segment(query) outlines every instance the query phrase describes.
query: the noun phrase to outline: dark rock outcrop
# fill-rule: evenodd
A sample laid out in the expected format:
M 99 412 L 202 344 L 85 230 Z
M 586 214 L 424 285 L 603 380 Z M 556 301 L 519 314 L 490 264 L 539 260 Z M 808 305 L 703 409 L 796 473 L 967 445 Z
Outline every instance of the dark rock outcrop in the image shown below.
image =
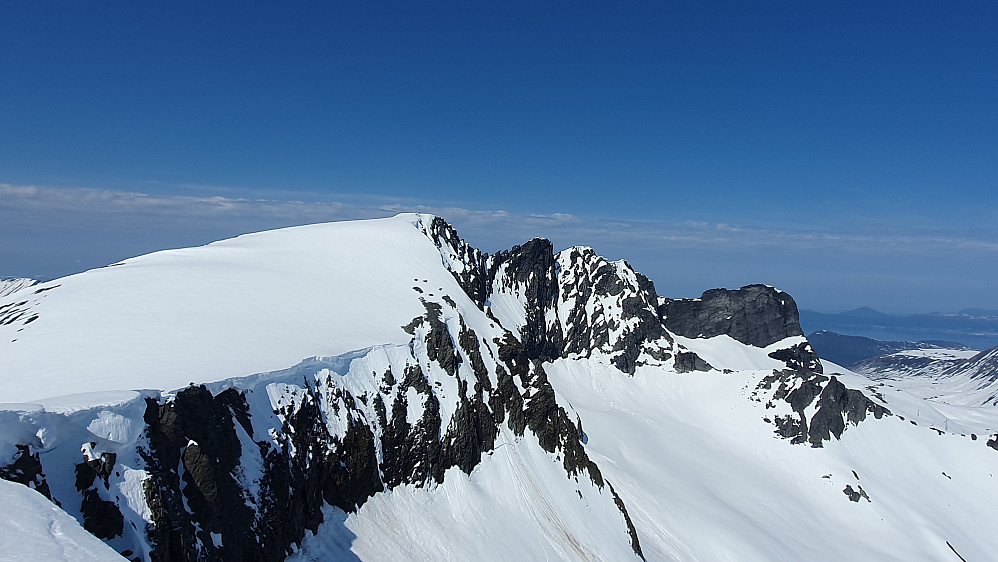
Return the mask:
M 625 262 L 613 263 L 598 255 L 590 248 L 574 247 L 557 254 L 560 267 L 559 285 L 561 309 L 567 313 L 565 318 L 559 318 L 565 334 L 563 356 L 588 356 L 597 351 L 606 354 L 618 369 L 632 375 L 638 366 L 649 363 L 665 364 L 673 355 L 673 343 L 658 314 L 659 298 L 651 280 L 636 272 Z
M 784 362 L 789 368 L 800 371 L 809 371 L 819 373 L 823 373 L 823 367 L 817 355 L 808 342 L 802 342 L 791 347 L 775 351 L 769 354 L 770 357 Z
M 192 386 L 176 394 L 173 400 L 162 404 L 148 398 L 145 419 L 149 448 L 140 450 L 151 477 L 145 481 L 146 498 L 153 514 L 153 527 L 149 532 L 155 558 L 161 560 L 260 560 L 273 558 L 286 550 L 278 544 L 272 528 L 257 523 L 253 510 L 244 502 L 241 488 L 233 473 L 243 451 L 235 428 L 237 411 L 247 412 L 242 394 L 231 388 L 214 397 L 204 386 Z M 287 529 L 295 520 L 286 513 L 272 512 L 267 515 L 288 521 Z M 216 546 L 211 533 L 222 536 L 222 546 Z M 251 436 L 253 428 L 249 426 L 242 428 Z M 248 426 L 250 420 L 239 415 Z
M 524 299 L 526 324 L 520 330 L 518 335 L 525 351 L 531 359 L 551 360 L 562 356 L 563 348 L 562 334 L 558 325 L 547 321 L 548 316 L 554 312 L 559 289 L 555 258 L 551 241 L 538 238 L 506 251 L 500 252 L 491 257 L 489 263 L 490 286 L 497 286 L 519 295 Z
M 469 297 L 487 312 L 490 297 L 502 292 L 524 302 L 524 322 L 516 334 L 530 358 L 544 361 L 562 357 L 589 357 L 596 350 L 607 355 L 617 368 L 630 375 L 642 364 L 666 364 L 671 360 L 678 372 L 709 370 L 713 367 L 690 351 L 676 349 L 669 332 L 692 338 L 707 338 L 725 334 L 747 345 L 764 347 L 790 336 L 803 336 L 796 304 L 789 295 L 766 285 L 750 285 L 737 290 L 715 289 L 705 292 L 700 299 L 666 299 L 659 297 L 652 282 L 623 262 L 610 262 L 589 248 L 573 247 L 555 255 L 550 241 L 539 238 L 491 256 L 471 247 L 446 223 L 437 217 L 424 230 L 441 252 L 443 262 Z M 773 354 L 791 368 L 821 371 L 820 361 L 809 344 L 803 343 Z
M 38 453 L 32 453 L 29 445 L 17 445 L 12 464 L 0 467 L 0 478 L 27 486 L 37 491 L 49 499 L 54 501 L 44 475 Z
M 679 373 L 687 373 L 695 371 L 710 371 L 713 367 L 695 353 L 690 351 L 678 351 L 675 356 L 675 370 Z
M 116 453 L 104 452 L 99 457 L 90 459 L 76 465 L 75 471 L 76 475 L 75 484 L 77 491 L 82 493 L 81 512 L 84 516 L 83 525 L 85 529 L 97 537 L 103 539 L 109 539 L 121 535 L 124 529 L 124 519 L 117 505 L 113 502 L 102 499 L 96 486 L 99 481 L 105 489 L 109 489 L 109 479 L 116 463 Z
M 788 337 L 804 335 L 799 323 L 799 314 L 795 301 L 788 294 L 766 285 L 757 284 L 743 287 L 737 290 L 717 289 L 708 290 L 698 299 L 667 299 L 660 309 L 661 314 L 665 319 L 666 328 L 675 334 L 693 338 L 701 337 L 708 338 L 725 334 L 742 343 L 759 347 L 764 347 Z
M 878 419 L 890 413 L 886 408 L 873 402 L 860 391 L 846 388 L 835 376 L 831 376 L 821 393 L 818 400 L 816 412 L 812 417 L 808 433 L 809 442 L 815 447 L 820 447 L 823 440 L 830 440 L 832 435 L 839 440 L 847 422 L 856 425 L 865 420 L 868 412 Z
M 455 229 L 440 217 L 434 217 L 429 225 L 424 225 L 424 232 L 435 244 L 439 248 L 444 259 L 443 265 L 450 271 L 466 294 L 481 308 L 483 308 L 490 292 L 489 287 L 490 280 L 487 254 L 474 248 L 462 240 Z
M 775 371 L 761 380 L 752 396 L 754 400 L 763 401 L 769 392 L 767 407 L 775 407 L 774 401 L 783 402 L 789 405 L 793 414 L 775 415 L 773 419 L 777 435 L 790 440 L 793 444 L 810 443 L 812 447 L 822 447 L 823 441 L 840 438 L 848 422 L 856 426 L 871 414 L 878 419 L 892 414 L 888 409 L 872 401 L 859 390 L 849 389 L 834 376 L 829 377 L 813 371 L 799 371 L 784 369 Z M 817 409 L 808 421 L 805 410 L 812 405 Z
M 865 499 L 869 502 L 871 501 L 868 495 L 861 486 L 856 487 L 859 489 L 853 489 L 851 485 L 846 485 L 842 492 L 848 497 L 850 501 L 859 502 L 861 498 Z

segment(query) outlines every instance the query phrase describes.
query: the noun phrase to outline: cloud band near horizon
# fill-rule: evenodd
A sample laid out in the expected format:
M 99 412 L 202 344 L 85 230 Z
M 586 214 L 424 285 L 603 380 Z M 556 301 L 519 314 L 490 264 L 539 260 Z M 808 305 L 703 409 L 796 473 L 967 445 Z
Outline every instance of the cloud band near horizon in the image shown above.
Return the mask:
M 816 262 L 835 267 L 824 274 L 838 279 L 852 274 L 870 283 L 891 273 L 882 269 L 885 262 L 896 265 L 896 273 L 923 280 L 939 264 L 986 264 L 998 262 L 998 244 L 989 232 L 909 226 L 902 232 L 889 227 L 846 220 L 807 227 L 773 224 L 763 228 L 708 221 L 702 216 L 685 217 L 674 209 L 668 211 L 673 220 L 652 221 L 610 217 L 585 217 L 566 213 L 528 214 L 446 205 L 428 205 L 375 196 L 351 195 L 338 200 L 308 201 L 244 197 L 161 194 L 79 187 L 58 187 L 0 184 L 0 235 L 10 242 L 0 252 L 0 275 L 62 276 L 159 249 L 198 245 L 248 232 L 319 222 L 387 217 L 404 211 L 437 214 L 455 226 L 469 243 L 491 253 L 539 236 L 552 240 L 557 250 L 576 245 L 592 246 L 611 259 L 625 258 L 656 281 L 674 279 L 683 286 L 675 267 L 683 262 L 697 268 L 687 276 L 704 289 L 747 275 L 766 275 L 777 279 L 745 279 L 781 284 L 781 279 L 805 279 L 799 273 L 805 262 L 818 273 L 822 268 Z M 712 273 L 722 283 L 709 283 Z M 979 306 L 992 306 L 977 300 L 972 301 Z M 789 272 L 782 275 L 779 263 Z

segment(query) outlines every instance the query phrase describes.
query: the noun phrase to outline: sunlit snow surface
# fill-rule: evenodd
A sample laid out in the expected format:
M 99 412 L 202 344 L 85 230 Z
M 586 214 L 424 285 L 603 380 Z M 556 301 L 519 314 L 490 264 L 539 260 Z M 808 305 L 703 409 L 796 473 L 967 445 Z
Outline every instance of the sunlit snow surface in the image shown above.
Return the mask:
M 420 216 L 404 215 L 392 219 L 308 226 L 244 236 L 198 248 L 162 252 L 63 279 L 25 287 L 0 298 L 0 313 L 14 320 L 0 326 L 0 403 L 0 454 L 7 462 L 17 444 L 29 444 L 41 455 L 54 496 L 75 498 L 73 465 L 105 450 L 119 453 L 107 498 L 118 502 L 130 531 L 109 544 L 147 557 L 140 531 L 152 519 L 141 489 L 145 473 L 133 449 L 142 439 L 145 398 L 162 398 L 194 381 L 218 392 L 231 386 L 246 391 L 255 435 L 236 429 L 240 443 L 271 442 L 267 423 L 280 424 L 275 409 L 304 393 L 302 380 L 329 380 L 357 395 L 376 392 L 379 382 L 368 374 L 404 366 L 415 351 L 402 327 L 426 311 L 419 298 L 438 303 L 447 294 L 456 304 L 443 306 L 441 320 L 453 328 L 459 316 L 488 343 L 502 331 L 461 291 L 433 242 L 420 231 Z M 768 354 L 805 341 L 797 336 L 761 349 L 720 336 L 709 339 L 675 337 L 676 344 L 697 353 L 717 370 L 679 374 L 663 366 L 639 366 L 632 377 L 621 373 L 605 355 L 558 360 L 544 366 L 561 406 L 582 421 L 587 452 L 625 502 L 647 560 L 927 560 L 991 560 L 998 490 L 994 475 L 998 452 L 983 444 L 998 428 L 998 409 L 939 402 L 825 362 L 825 373 L 885 404 L 895 415 L 848 426 L 842 438 L 815 449 L 776 437 L 766 403 L 749 399 L 762 378 L 785 365 Z M 355 514 L 326 507 L 326 521 L 292 559 L 443 560 L 634 560 L 619 510 L 586 477 L 570 478 L 555 455 L 542 451 L 532 433 L 517 438 L 503 425 L 495 447 L 469 475 L 452 467 L 441 485 L 401 486 L 370 498 Z M 28 488 L 1 481 L 0 559 L 113 559 L 115 553 L 81 529 L 79 505 L 65 505 L 68 515 Z M 426 374 L 440 400 L 443 427 L 452 416 L 458 384 L 435 365 Z M 514 330 L 524 323 L 522 295 L 503 293 L 486 304 Z M 236 474 L 252 506 L 263 467 L 246 454 Z M 861 486 L 870 498 L 852 502 L 842 491 Z M 345 419 L 330 417 L 329 435 L 343 435 Z M 491 373 L 496 360 L 484 354 Z
M 4 515 L 0 516 L 0 559 L 10 562 L 31 562 L 64 560 L 81 561 L 123 561 L 122 557 L 110 547 L 83 529 L 77 521 L 40 494 L 24 486 L 0 479 L 0 504 Z
M 201 247 L 159 252 L 18 291 L 0 299 L 0 305 L 25 302 L 37 321 L 0 325 L 0 402 L 24 402 L 55 395 L 137 388 L 174 389 L 197 383 L 286 368 L 308 357 L 337 355 L 376 344 L 408 342 L 410 337 L 400 327 L 425 312 L 412 288 L 418 282 L 434 292 L 452 295 L 463 294 L 453 277 L 441 265 L 441 257 L 433 242 L 414 227 L 412 214 L 389 219 L 313 225 L 242 236 Z

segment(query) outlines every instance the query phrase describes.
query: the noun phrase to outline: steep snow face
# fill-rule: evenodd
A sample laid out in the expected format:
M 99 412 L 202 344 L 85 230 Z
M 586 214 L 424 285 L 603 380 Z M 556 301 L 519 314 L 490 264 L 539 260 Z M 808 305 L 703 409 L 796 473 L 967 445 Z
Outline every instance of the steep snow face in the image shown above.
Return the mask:
M 498 435 L 496 447 L 469 476 L 454 467 L 446 473 L 442 484 L 435 488 L 406 485 L 372 498 L 355 513 L 347 514 L 336 508 L 326 507 L 326 521 L 316 534 L 307 536 L 299 553 L 290 557 L 291 561 L 349 560 L 353 559 L 374 560 L 637 560 L 624 534 L 605 531 L 621 527 L 625 522 L 620 512 L 605 504 L 607 497 L 587 478 L 568 478 L 530 436 L 518 438 L 506 427 Z
M 435 244 L 419 231 L 419 215 L 400 215 L 391 219 L 313 225 L 247 235 L 195 248 L 159 252 L 43 284 L 36 289 L 0 298 L 0 315 L 16 314 L 16 320 L 0 325 L 0 401 L 13 402 L 31 401 L 48 396 L 95 391 L 140 388 L 170 389 L 287 367 L 311 356 L 333 356 L 376 344 L 405 344 L 410 338 L 400 327 L 424 312 L 419 292 L 468 300 L 452 276 L 440 266 L 441 256 Z
M 912 420 L 889 416 L 857 425 L 848 422 L 840 440 L 825 441 L 823 447 L 793 446 L 773 437 L 772 426 L 761 422 L 779 412 L 769 400 L 745 400 L 760 388 L 771 370 L 666 375 L 660 368 L 639 367 L 630 378 L 603 360 L 559 360 L 546 368 L 557 393 L 579 413 L 587 438 L 587 449 L 626 503 L 648 560 L 957 560 L 952 548 L 968 560 L 992 558 L 993 506 L 998 494 L 992 471 L 998 453 L 962 433 L 954 421 L 945 432 L 945 414 L 930 424 L 931 415 L 923 405 L 920 418 L 914 418 L 918 397 L 896 398 L 885 391 L 890 406 L 907 415 L 907 404 L 911 405 Z M 853 386 L 865 381 L 861 377 L 833 367 L 824 370 Z
M 122 558 L 120 554 L 83 529 L 78 522 L 42 495 L 24 486 L 0 479 L 0 501 L 6 514 L 11 514 L 15 517 L 0 517 L 0 542 L 3 546 L 3 558 L 11 562 L 33 562 L 43 560 L 77 560 L 121 562 Z

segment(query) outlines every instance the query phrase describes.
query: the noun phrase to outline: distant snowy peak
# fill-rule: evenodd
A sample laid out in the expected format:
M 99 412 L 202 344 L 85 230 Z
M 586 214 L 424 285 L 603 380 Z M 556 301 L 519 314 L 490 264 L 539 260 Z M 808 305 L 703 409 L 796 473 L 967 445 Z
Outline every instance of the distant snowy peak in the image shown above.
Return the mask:
M 38 280 L 27 278 L 0 278 L 0 298 L 14 293 L 23 289 L 34 285 L 38 283 Z
M 940 350 L 944 353 L 955 352 L 954 358 L 970 357 L 977 351 L 961 343 L 936 340 L 916 341 L 884 341 L 861 336 L 845 335 L 827 330 L 819 330 L 808 335 L 808 339 L 822 358 L 844 366 L 854 365 L 863 361 L 882 357 L 908 350 L 929 350 L 931 354 L 923 356 L 929 358 L 933 357 L 931 350 Z M 914 353 L 911 357 L 922 356 Z M 940 360 L 947 357 L 939 356 Z
M 949 370 L 946 374 L 950 376 L 965 376 L 971 378 L 982 379 L 992 381 L 998 379 L 998 346 L 990 349 L 977 353 L 962 363 L 956 365 Z
M 938 377 L 950 371 L 957 366 L 964 365 L 971 358 L 978 354 L 977 350 L 959 349 L 932 348 L 908 349 L 861 361 L 853 365 L 849 368 L 874 380 L 886 378 L 907 377 Z
M 954 381 L 962 381 L 971 391 L 964 391 L 963 394 L 973 396 L 977 403 L 984 405 L 998 406 L 998 346 L 978 354 L 962 363 L 957 363 L 944 373 L 943 376 Z
M 979 352 L 966 348 L 952 349 L 928 347 L 921 349 L 905 350 L 862 361 L 851 366 L 852 370 L 873 380 L 889 382 L 918 396 L 940 402 L 965 406 L 998 406 L 998 347 Z

